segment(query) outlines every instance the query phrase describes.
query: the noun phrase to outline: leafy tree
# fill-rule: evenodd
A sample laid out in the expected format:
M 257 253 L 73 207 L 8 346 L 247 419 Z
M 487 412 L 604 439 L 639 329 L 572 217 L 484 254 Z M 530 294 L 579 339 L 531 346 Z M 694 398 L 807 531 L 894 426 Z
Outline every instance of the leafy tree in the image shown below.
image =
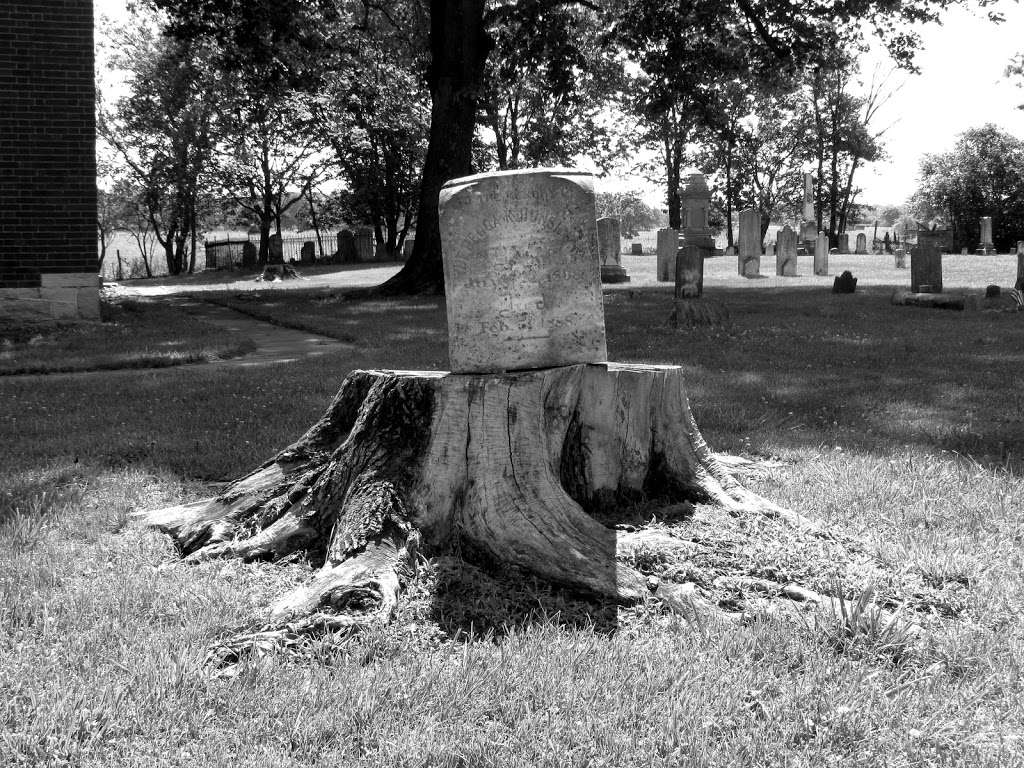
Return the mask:
M 612 193 L 606 192 L 596 194 L 597 217 L 614 217 L 619 219 L 622 236 L 632 237 L 642 230 L 654 229 L 664 225 L 666 220 L 664 214 L 646 204 L 638 191 L 632 190 Z
M 963 132 L 950 152 L 924 155 L 920 163 L 920 183 L 910 202 L 918 219 L 952 229 L 955 247 L 976 248 L 980 239 L 980 216 L 991 216 L 993 220 L 993 241 L 997 249 L 1006 252 L 1012 250 L 1015 241 L 1024 234 L 1024 141 L 990 124 Z
M 115 53 L 111 60 L 113 66 L 127 71 L 127 93 L 110 108 L 101 109 L 98 118 L 98 134 L 115 149 L 132 183 L 144 192 L 145 210 L 154 235 L 163 249 L 168 272 L 174 274 L 194 270 L 196 254 L 196 234 L 203 174 L 207 172 L 212 150 L 212 104 L 208 94 L 209 68 L 204 49 L 195 41 L 171 38 L 161 33 L 153 15 L 140 13 L 114 32 Z
M 694 0 L 668 4 L 665 0 L 613 0 L 601 17 L 614 30 L 620 27 L 650 36 L 650 46 L 630 46 L 626 50 L 639 57 L 654 49 L 644 73 L 651 80 L 646 106 L 652 117 L 659 113 L 670 123 L 663 129 L 666 170 L 675 171 L 675 157 L 684 153 L 688 116 L 678 111 L 688 98 L 683 89 L 697 90 L 701 107 L 715 103 L 702 92 L 712 93 L 737 67 L 727 53 L 773 63 L 776 69 L 802 65 L 836 40 L 837 30 L 865 27 L 877 30 L 899 62 L 910 63 L 918 37 L 904 25 L 936 19 L 952 0 L 732 0 L 725 2 Z M 515 10 L 532 4 L 549 9 L 568 5 L 562 0 L 520 0 L 516 3 L 487 5 L 483 0 L 431 0 L 426 8 L 425 80 L 431 103 L 430 129 L 420 186 L 416 247 L 404 269 L 385 288 L 394 291 L 441 290 L 442 280 L 437 195 L 445 180 L 472 173 L 474 140 L 488 59 L 494 48 L 492 25 Z M 172 13 L 176 33 L 186 36 L 205 35 L 228 42 L 236 60 L 268 59 L 280 62 L 280 71 L 287 71 L 291 51 L 316 49 L 323 44 L 323 21 L 352 11 L 330 0 L 153 0 Z M 673 79 L 679 69 L 661 51 L 669 47 L 686 55 L 688 81 Z M 388 16 L 396 0 L 361 4 L 362 18 L 377 14 Z M 718 66 L 706 66 L 691 49 L 701 48 Z M 729 45 L 722 53 L 712 50 L 706 39 Z M 668 180 L 670 211 L 679 210 L 673 203 L 672 180 Z M 646 32 L 634 23 L 638 15 L 645 17 Z M 418 23 L 420 19 L 398 20 L 399 25 Z M 658 100 L 657 89 L 664 89 L 667 96 Z

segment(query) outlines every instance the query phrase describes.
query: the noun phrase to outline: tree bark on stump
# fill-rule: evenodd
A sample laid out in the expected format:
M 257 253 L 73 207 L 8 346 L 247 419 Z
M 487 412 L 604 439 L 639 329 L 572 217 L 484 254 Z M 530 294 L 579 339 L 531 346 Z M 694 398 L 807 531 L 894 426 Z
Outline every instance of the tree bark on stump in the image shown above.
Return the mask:
M 310 582 L 280 600 L 271 610 L 271 625 L 297 632 L 355 626 L 390 617 L 403 583 L 414 573 L 418 548 L 433 556 L 466 545 L 498 562 L 517 566 L 552 581 L 627 603 L 654 596 L 671 604 L 681 598 L 676 585 L 649 580 L 617 557 L 637 545 L 632 536 L 604 526 L 588 513 L 636 500 L 690 501 L 781 516 L 800 526 L 812 524 L 744 489 L 715 458 L 703 439 L 689 410 L 680 367 L 624 364 L 577 365 L 500 374 L 453 374 L 441 372 L 354 371 L 347 377 L 325 414 L 296 442 L 213 498 L 140 514 L 143 521 L 169 534 L 189 561 L 228 556 L 248 560 L 280 558 L 298 550 L 322 556 L 324 565 Z

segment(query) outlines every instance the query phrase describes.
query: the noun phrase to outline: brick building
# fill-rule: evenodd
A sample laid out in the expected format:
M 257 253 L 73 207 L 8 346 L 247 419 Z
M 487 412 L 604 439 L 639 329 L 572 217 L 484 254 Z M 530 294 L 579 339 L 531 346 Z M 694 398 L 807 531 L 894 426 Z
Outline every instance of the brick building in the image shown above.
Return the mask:
M 27 317 L 99 317 L 97 262 L 93 20 L 92 0 L 0 0 L 0 267 L 0 314 Z

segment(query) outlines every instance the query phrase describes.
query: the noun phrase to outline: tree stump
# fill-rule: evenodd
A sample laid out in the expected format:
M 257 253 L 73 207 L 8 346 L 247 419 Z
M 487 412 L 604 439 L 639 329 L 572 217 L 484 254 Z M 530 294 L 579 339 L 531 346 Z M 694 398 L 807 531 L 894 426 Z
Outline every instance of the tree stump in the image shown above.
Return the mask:
M 676 586 L 649 580 L 616 557 L 637 543 L 588 514 L 640 499 L 715 504 L 734 511 L 755 510 L 810 526 L 805 520 L 744 489 L 713 456 L 692 419 L 679 367 L 608 363 L 574 365 L 500 374 L 452 374 L 443 372 L 355 371 L 348 376 L 322 418 L 294 443 L 213 498 L 140 514 L 142 521 L 169 534 L 189 562 L 215 557 L 275 559 L 303 550 L 323 558 L 324 565 L 310 582 L 280 600 L 271 610 L 271 625 L 295 631 L 353 626 L 390 617 L 404 582 L 414 573 L 417 549 L 436 556 L 467 545 L 498 562 L 518 566 L 549 580 L 627 603 L 652 597 L 672 603 Z

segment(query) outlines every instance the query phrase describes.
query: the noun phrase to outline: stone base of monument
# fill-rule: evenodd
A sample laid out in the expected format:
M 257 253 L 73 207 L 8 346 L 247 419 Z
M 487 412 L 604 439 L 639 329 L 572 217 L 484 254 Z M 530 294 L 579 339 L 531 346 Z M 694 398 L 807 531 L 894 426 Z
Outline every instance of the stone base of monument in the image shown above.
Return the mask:
M 610 264 L 601 266 L 601 283 L 619 283 L 630 282 L 630 277 L 624 268 L 621 265 Z
M 975 310 L 980 308 L 979 296 L 970 294 L 948 294 L 925 292 L 895 291 L 891 300 L 894 305 L 914 306 L 958 310 Z
M 356 371 L 348 376 L 323 416 L 294 443 L 211 498 L 139 514 L 140 520 L 169 534 L 189 562 L 229 556 L 251 562 L 309 552 L 323 564 L 310 581 L 277 601 L 265 629 L 226 640 L 211 647 L 209 663 L 230 664 L 242 653 L 318 631 L 345 632 L 390 619 L 403 585 L 413 577 L 420 552 L 429 557 L 465 553 L 524 569 L 548 580 L 627 604 L 652 598 L 686 611 L 692 589 L 642 574 L 624 553 L 639 546 L 677 546 L 670 537 L 647 530 L 630 533 L 606 526 L 590 513 L 614 511 L 641 500 L 670 509 L 693 501 L 733 512 L 765 514 L 818 533 L 819 526 L 744 489 L 708 448 L 690 412 L 681 367 L 606 363 L 572 365 L 500 374 L 454 374 L 442 372 Z

